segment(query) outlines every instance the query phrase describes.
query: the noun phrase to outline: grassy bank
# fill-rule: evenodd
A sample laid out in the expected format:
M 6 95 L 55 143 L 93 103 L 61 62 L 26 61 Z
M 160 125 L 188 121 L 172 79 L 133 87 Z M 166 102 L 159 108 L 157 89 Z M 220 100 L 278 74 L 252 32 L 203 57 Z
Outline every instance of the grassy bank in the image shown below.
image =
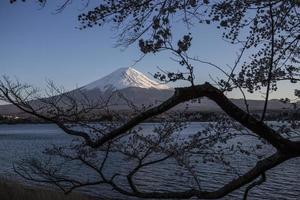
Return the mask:
M 28 187 L 16 182 L 4 180 L 5 179 L 0 179 L 0 199 L 3 200 L 91 200 L 91 198 L 85 197 L 79 194 L 74 193 L 69 195 L 65 195 L 60 191 L 47 190 L 42 188 L 38 188 Z

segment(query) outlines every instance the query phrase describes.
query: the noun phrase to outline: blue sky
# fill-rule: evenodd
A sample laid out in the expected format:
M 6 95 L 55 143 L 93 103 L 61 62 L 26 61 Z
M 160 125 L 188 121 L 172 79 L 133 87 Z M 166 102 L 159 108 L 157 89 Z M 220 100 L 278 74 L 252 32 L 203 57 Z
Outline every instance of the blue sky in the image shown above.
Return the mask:
M 0 46 L 0 63 L 1 75 L 7 75 L 11 77 L 15 77 L 24 82 L 43 88 L 47 79 L 53 80 L 58 85 L 63 86 L 67 89 L 72 89 L 86 84 L 100 78 L 121 67 L 128 67 L 134 64 L 134 68 L 142 72 L 147 74 L 156 72 L 158 66 L 164 69 L 173 70 L 181 69 L 175 62 L 170 59 L 171 55 L 166 53 L 158 55 L 147 56 L 137 64 L 134 63 L 141 55 L 135 43 L 128 48 L 114 47 L 116 42 L 116 32 L 108 26 L 101 28 L 94 28 L 81 31 L 76 28 L 78 25 L 77 17 L 82 11 L 82 1 L 76 1 L 61 13 L 57 14 L 53 14 L 57 6 L 59 1 L 49 1 L 46 7 L 42 9 L 35 3 L 25 3 L 19 2 L 11 6 L 7 1 L 0 1 L 0 25 L 1 29 Z M 193 36 L 193 42 L 190 54 L 205 60 L 210 61 L 222 66 L 231 65 L 236 57 L 238 47 L 223 41 L 219 30 L 212 26 L 196 26 L 190 30 Z M 195 71 L 197 83 L 202 83 L 210 80 L 209 75 L 215 77 L 220 75 L 215 69 L 200 64 L 196 66 Z M 294 87 L 287 87 L 287 84 L 282 84 L 280 88 L 282 92 L 272 94 L 273 99 L 288 96 L 292 96 Z M 179 25 L 176 29 L 178 35 L 186 33 L 185 28 Z M 241 97 L 237 91 L 230 95 L 236 98 Z M 254 95 L 249 95 L 250 98 L 258 98 L 262 95 L 258 93 Z M 183 83 L 179 83 L 172 86 L 179 86 Z

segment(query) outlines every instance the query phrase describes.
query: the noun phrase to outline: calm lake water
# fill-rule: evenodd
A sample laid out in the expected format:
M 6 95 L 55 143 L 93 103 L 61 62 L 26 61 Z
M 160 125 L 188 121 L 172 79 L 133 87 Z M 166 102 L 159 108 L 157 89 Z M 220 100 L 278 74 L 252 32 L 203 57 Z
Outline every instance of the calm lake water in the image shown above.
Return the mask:
M 30 156 L 41 156 L 41 152 L 47 147 L 52 144 L 62 145 L 70 143 L 73 138 L 65 134 L 58 128 L 54 125 L 50 124 L 22 124 L 18 125 L 0 125 L 0 176 L 4 176 L 16 179 L 21 179 L 14 172 L 12 167 L 14 163 L 22 158 Z M 300 159 L 293 159 L 275 168 L 267 173 L 267 182 L 256 188 L 250 191 L 249 199 L 279 199 L 300 200 Z M 188 184 L 189 179 L 183 175 L 174 179 L 174 173 L 180 172 L 180 169 L 171 169 L 172 163 L 166 163 L 147 168 L 137 176 L 136 180 L 141 188 L 145 187 L 145 183 L 153 185 L 153 188 L 170 188 L 175 191 Z M 216 164 L 200 164 L 197 170 L 203 189 L 215 189 L 230 180 L 234 175 L 230 173 L 221 166 Z M 113 197 L 117 199 L 128 199 L 106 187 L 94 186 L 80 190 L 91 195 L 106 197 Z M 233 155 L 231 159 L 234 166 L 239 167 L 241 172 L 245 171 L 255 164 L 254 160 L 246 157 L 241 157 L 237 155 Z M 109 160 L 109 170 L 121 171 L 126 169 L 129 164 L 121 161 L 116 157 Z M 207 123 L 193 123 L 181 134 L 188 134 L 195 132 L 204 127 Z M 77 166 L 73 166 L 70 170 L 73 175 L 88 176 L 93 176 L 93 174 Z M 243 189 L 233 193 L 222 199 L 242 199 Z M 150 130 L 155 124 L 148 123 L 140 125 L 146 130 Z M 126 180 L 119 180 L 121 185 Z M 25 184 L 33 184 L 27 182 Z

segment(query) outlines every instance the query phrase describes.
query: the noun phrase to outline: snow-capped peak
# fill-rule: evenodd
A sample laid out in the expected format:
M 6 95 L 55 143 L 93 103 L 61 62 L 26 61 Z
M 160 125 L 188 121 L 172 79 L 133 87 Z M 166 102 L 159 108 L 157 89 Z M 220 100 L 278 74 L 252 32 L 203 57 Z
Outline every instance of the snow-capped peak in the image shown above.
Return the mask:
M 163 84 L 160 84 L 150 79 L 142 73 L 138 71 L 131 67 L 127 68 L 121 68 L 104 77 L 89 84 L 83 87 L 83 89 L 89 90 L 94 89 L 99 89 L 103 91 L 107 90 L 108 89 L 116 89 L 118 90 L 130 87 L 148 88 L 161 89 L 159 90 L 166 89 L 170 89 L 169 87 Z

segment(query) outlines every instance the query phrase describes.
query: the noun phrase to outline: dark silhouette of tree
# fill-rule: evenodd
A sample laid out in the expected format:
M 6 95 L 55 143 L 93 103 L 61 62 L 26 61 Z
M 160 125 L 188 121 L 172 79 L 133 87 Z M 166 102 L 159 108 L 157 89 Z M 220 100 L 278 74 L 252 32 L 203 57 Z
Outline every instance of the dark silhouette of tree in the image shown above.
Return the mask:
M 300 142 L 298 137 L 299 121 L 289 119 L 284 125 L 273 126 L 265 122 L 270 92 L 277 91 L 277 84 L 281 81 L 288 81 L 292 84 L 299 82 L 300 34 L 300 2 L 296 0 L 221 0 L 217 1 L 205 0 L 102 0 L 97 7 L 78 16 L 82 29 L 109 24 L 119 28 L 120 32 L 118 44 L 127 46 L 137 42 L 142 53 L 149 54 L 165 51 L 172 52 L 183 72 L 172 72 L 161 70 L 153 76 L 163 82 L 188 81 L 191 86 L 175 89 L 174 95 L 162 103 L 142 110 L 130 119 L 115 112 L 115 120 L 96 126 L 91 126 L 85 116 L 95 108 L 102 111 L 97 114 L 112 112 L 109 108 L 109 101 L 88 102 L 88 98 L 75 98 L 57 90 L 55 98 L 38 98 L 40 104 L 32 105 L 31 100 L 36 99 L 36 91 L 28 86 L 13 82 L 5 77 L 0 85 L 1 99 L 10 102 L 25 112 L 56 124 L 68 134 L 80 137 L 84 141 L 68 147 L 54 147 L 45 152 L 51 156 L 63 158 L 68 161 L 78 161 L 97 173 L 100 179 L 94 181 L 84 181 L 77 178 L 73 179 L 60 173 L 53 165 L 47 165 L 37 160 L 25 160 L 16 167 L 16 171 L 23 177 L 31 180 L 55 184 L 67 193 L 77 188 L 92 185 L 108 185 L 121 194 L 143 198 L 187 199 L 194 197 L 201 199 L 213 199 L 220 198 L 246 185 L 244 200 L 251 189 L 267 180 L 266 172 L 286 161 L 300 156 Z M 176 42 L 173 38 L 178 18 L 187 26 L 200 24 L 212 26 L 223 30 L 223 39 L 242 47 L 239 56 L 229 72 L 225 68 L 189 55 L 188 51 L 192 43 L 193 36 L 189 32 Z M 206 129 L 180 142 L 175 139 L 186 125 L 185 119 L 180 115 L 172 115 L 154 129 L 154 134 L 143 135 L 138 127 L 140 123 L 166 112 L 177 105 L 195 99 L 207 97 L 216 103 L 227 115 L 219 118 Z M 156 190 L 150 187 L 145 190 L 140 189 L 134 178 L 136 174 L 146 167 L 167 161 L 172 160 L 193 178 L 195 184 L 191 189 L 182 188 L 180 192 Z M 216 190 L 209 191 L 203 190 L 197 175 L 195 161 L 220 163 L 230 168 L 231 164 L 224 157 L 238 151 L 246 156 L 256 155 L 256 162 L 251 169 L 237 176 Z M 216 68 L 225 75 L 213 84 L 207 82 L 199 85 L 195 84 L 194 67 L 201 64 Z M 111 175 L 106 174 L 104 168 L 108 166 L 110 154 L 119 154 L 133 163 L 133 168 L 129 169 L 126 175 L 117 172 Z M 265 92 L 265 105 L 258 119 L 250 112 L 244 92 Z M 239 108 L 226 97 L 226 91 L 239 90 L 244 98 L 246 110 Z M 231 139 L 242 137 L 256 137 L 259 143 L 254 149 L 246 149 L 243 143 L 227 144 Z M 253 153 L 269 145 L 274 148 L 269 154 Z M 126 177 L 128 188 L 119 186 L 116 180 L 121 176 Z M 299 112 L 298 104 L 283 98 L 284 102 L 294 103 L 293 113 Z M 65 0 L 57 11 L 62 11 L 71 1 Z M 245 52 L 251 52 L 250 58 L 244 59 Z M 75 129 L 74 125 L 84 127 L 88 129 Z M 39 1 L 44 6 L 46 0 Z M 299 97 L 298 89 L 294 94 Z M 221 148 L 215 148 L 221 143 Z

